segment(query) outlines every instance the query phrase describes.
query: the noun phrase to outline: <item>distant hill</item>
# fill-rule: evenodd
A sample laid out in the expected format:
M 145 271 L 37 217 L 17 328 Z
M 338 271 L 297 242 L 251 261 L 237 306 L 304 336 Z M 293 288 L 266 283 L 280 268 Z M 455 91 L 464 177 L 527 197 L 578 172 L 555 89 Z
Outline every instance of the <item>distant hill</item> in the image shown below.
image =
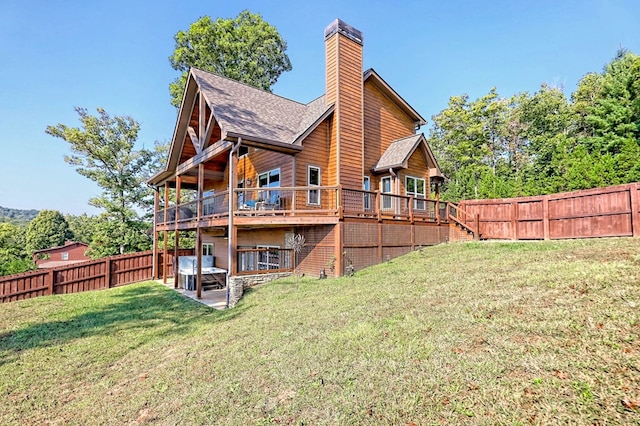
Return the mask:
M 35 218 L 40 211 L 33 209 L 28 210 L 16 209 L 8 208 L 0 206 L 0 222 L 28 222 Z

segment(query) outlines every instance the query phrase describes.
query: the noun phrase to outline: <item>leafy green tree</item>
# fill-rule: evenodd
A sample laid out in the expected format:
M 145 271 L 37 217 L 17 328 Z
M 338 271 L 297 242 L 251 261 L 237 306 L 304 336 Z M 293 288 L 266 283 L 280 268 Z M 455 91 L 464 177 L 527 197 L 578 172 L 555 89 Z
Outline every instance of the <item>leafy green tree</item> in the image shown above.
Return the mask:
M 194 67 L 217 74 L 269 91 L 282 73 L 293 69 L 286 53 L 287 43 L 280 35 L 275 27 L 263 20 L 261 15 L 244 10 L 234 19 L 220 19 L 212 20 L 209 16 L 205 16 L 192 23 L 187 31 L 179 31 L 175 36 L 175 49 L 169 59 L 173 68 L 182 72 L 181 76 L 170 85 L 171 103 L 178 108 L 181 103 L 189 68 Z
M 89 244 L 93 241 L 93 237 L 96 231 L 96 229 L 100 220 L 98 216 L 90 216 L 85 213 L 78 216 L 72 215 L 64 215 L 70 229 L 74 235 L 74 241 L 82 242 Z
M 78 173 L 96 182 L 103 191 L 101 195 L 89 200 L 89 204 L 105 210 L 105 214 L 101 216 L 101 221 L 116 223 L 111 227 L 110 241 L 119 247 L 119 253 L 137 251 L 140 245 L 132 242 L 128 230 L 138 230 L 141 220 L 136 209 L 149 208 L 152 191 L 144 184 L 150 173 L 149 165 L 153 163 L 153 152 L 144 149 L 134 150 L 134 144 L 138 135 L 139 125 L 133 118 L 126 116 L 111 117 L 104 109 L 98 108 L 98 116 L 89 115 L 86 109 L 75 108 L 83 127 L 72 128 L 62 124 L 46 127 L 46 133 L 64 140 L 69 143 L 73 154 L 65 157 L 65 161 L 75 167 Z M 100 251 L 95 245 L 100 243 L 94 239 L 91 243 L 91 248 Z M 147 247 L 152 243 L 148 238 Z
M 591 165 L 599 169 L 598 158 L 613 168 L 600 181 L 602 185 L 609 185 L 636 181 L 640 180 L 640 82 L 640 56 L 621 49 L 613 60 L 605 66 L 602 74 L 589 74 L 581 80 L 576 91 L 573 95 L 574 105 L 579 115 L 579 144 L 584 146 L 584 151 L 597 160 Z
M 8 275 L 28 271 L 36 268 L 29 253 L 27 253 L 25 246 L 25 227 L 8 223 L 0 223 L 0 276 Z
M 69 230 L 69 225 L 61 213 L 54 210 L 41 210 L 38 214 L 28 225 L 26 231 L 26 248 L 28 253 L 33 253 L 34 251 L 63 245 L 66 241 L 74 238 L 73 233 Z
M 151 248 L 152 241 L 149 234 L 151 225 L 141 220 L 130 220 L 125 223 L 112 220 L 107 213 L 99 216 L 95 224 L 93 236 L 89 249 L 86 254 L 93 258 L 99 258 L 119 254 L 126 252 L 137 252 L 147 250 Z

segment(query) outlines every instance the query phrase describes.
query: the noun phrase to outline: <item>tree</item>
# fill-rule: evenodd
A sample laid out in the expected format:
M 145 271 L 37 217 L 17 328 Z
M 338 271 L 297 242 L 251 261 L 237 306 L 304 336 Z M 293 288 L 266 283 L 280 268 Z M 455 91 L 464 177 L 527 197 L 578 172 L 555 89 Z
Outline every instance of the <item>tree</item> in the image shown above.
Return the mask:
M 25 227 L 8 223 L 0 223 L 0 276 L 23 272 L 34 269 L 35 266 L 29 253 L 26 252 L 25 243 Z
M 48 248 L 62 246 L 66 241 L 74 238 L 73 233 L 70 231 L 69 226 L 63 215 L 59 212 L 54 210 L 41 210 L 38 214 L 28 225 L 26 231 L 26 249 L 30 254 L 37 250 L 46 249 Z
M 153 152 L 144 149 L 133 150 L 140 126 L 133 118 L 126 116 L 111 117 L 104 109 L 98 108 L 98 116 L 92 116 L 83 108 L 75 108 L 83 127 L 79 128 L 70 128 L 63 124 L 46 127 L 46 133 L 64 140 L 69 143 L 73 154 L 65 157 L 65 161 L 75 167 L 78 173 L 96 182 L 103 191 L 100 196 L 89 200 L 89 204 L 105 210 L 101 220 L 116 222 L 109 235 L 109 254 L 137 251 L 140 247 L 139 243 L 131 244 L 130 232 L 139 232 L 142 223 L 135 208 L 145 209 L 149 207 L 152 191 L 144 184 L 150 173 L 149 166 L 152 162 Z M 91 241 L 92 248 L 98 250 L 93 244 L 105 244 L 102 238 L 100 243 Z M 148 237 L 147 248 L 152 244 Z M 106 252 L 101 247 L 99 252 Z
M 211 72 L 269 91 L 283 72 L 291 70 L 292 66 L 286 53 L 287 43 L 280 35 L 275 27 L 263 20 L 260 14 L 254 14 L 244 9 L 235 19 L 217 19 L 213 21 L 209 16 L 205 16 L 192 23 L 187 31 L 180 31 L 174 36 L 175 42 L 174 52 L 169 59 L 173 68 L 182 72 L 181 76 L 170 84 L 171 102 L 176 107 L 180 106 L 190 66 Z
M 82 242 L 89 244 L 93 241 L 93 237 L 96 232 L 96 229 L 100 220 L 97 216 L 90 216 L 85 213 L 78 216 L 70 215 L 65 215 L 66 220 L 72 233 L 74 234 L 74 241 Z

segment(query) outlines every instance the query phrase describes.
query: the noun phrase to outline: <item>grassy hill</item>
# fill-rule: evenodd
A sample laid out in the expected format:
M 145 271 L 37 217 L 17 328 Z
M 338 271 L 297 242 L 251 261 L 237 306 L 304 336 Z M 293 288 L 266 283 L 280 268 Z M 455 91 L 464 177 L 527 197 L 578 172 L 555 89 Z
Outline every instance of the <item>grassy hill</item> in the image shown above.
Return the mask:
M 0 424 L 381 424 L 409 425 L 455 424 L 640 424 L 640 238 L 554 242 L 449 244 L 428 248 L 359 272 L 352 278 L 321 280 L 310 278 L 281 280 L 249 292 L 236 308 L 223 312 L 212 311 L 151 282 L 104 291 L 41 298 L 0 306 L 0 392 L 4 400 Z

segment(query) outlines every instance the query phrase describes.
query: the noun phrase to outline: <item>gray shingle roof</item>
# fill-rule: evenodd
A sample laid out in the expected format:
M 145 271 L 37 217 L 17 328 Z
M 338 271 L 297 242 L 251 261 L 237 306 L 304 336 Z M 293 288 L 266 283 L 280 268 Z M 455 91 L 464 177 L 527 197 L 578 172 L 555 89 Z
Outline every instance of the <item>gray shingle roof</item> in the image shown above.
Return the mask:
M 221 76 L 193 68 L 191 72 L 221 128 L 226 133 L 251 139 L 291 143 L 322 115 L 327 109 L 324 95 L 306 105 Z
M 391 168 L 406 167 L 406 162 L 414 151 L 423 136 L 422 134 L 416 134 L 393 141 L 382 155 L 373 169 L 375 171 L 380 171 L 387 170 Z

